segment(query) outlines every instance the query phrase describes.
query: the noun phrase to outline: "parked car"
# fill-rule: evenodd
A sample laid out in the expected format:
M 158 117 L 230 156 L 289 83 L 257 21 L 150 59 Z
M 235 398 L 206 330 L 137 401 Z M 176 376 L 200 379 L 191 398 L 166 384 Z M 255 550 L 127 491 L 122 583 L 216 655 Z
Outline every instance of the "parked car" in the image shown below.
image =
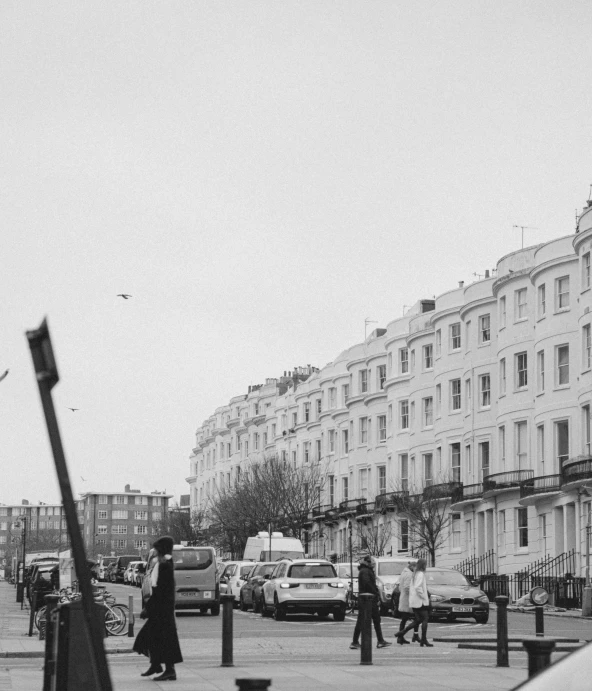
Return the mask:
M 239 606 L 242 611 L 245 611 L 252 607 L 254 612 L 258 612 L 258 605 L 261 593 L 261 588 L 265 582 L 267 576 L 271 575 L 278 562 L 258 562 L 253 567 L 240 590 L 239 601 Z
M 470 583 L 465 576 L 455 569 L 428 567 L 426 571 L 426 580 L 430 597 L 431 607 L 430 618 L 434 619 L 445 618 L 450 621 L 460 618 L 474 618 L 478 623 L 487 624 L 489 617 L 489 599 L 484 592 Z M 393 602 L 395 616 L 398 616 L 398 598 L 395 594 Z
M 235 605 L 238 605 L 240 597 L 240 591 L 248 575 L 254 568 L 256 562 L 250 561 L 237 561 L 235 562 L 229 562 L 224 570 L 220 579 L 220 584 L 226 586 L 225 590 L 226 594 L 234 596 Z
M 109 573 L 109 580 L 113 583 L 124 583 L 124 573 L 131 561 L 138 561 L 138 554 L 135 555 L 123 555 L 116 557 L 116 561 L 110 566 Z
M 135 562 L 135 566 L 131 578 L 131 584 L 141 588 L 142 581 L 144 576 L 146 572 L 147 562 L 143 561 Z
M 107 573 L 108 567 L 116 561 L 116 557 L 101 557 L 98 568 L 98 580 L 103 581 L 107 580 Z
M 386 614 L 392 609 L 393 603 L 392 596 L 401 574 L 407 564 L 411 562 L 415 563 L 418 559 L 411 557 L 372 557 L 376 579 L 376 583 L 379 591 L 381 614 Z
M 273 615 L 276 620 L 282 620 L 290 613 L 305 613 L 316 614 L 320 617 L 325 617 L 332 613 L 335 621 L 344 621 L 346 610 L 346 588 L 344 582 L 338 577 L 333 563 L 323 560 L 298 559 L 293 561 L 285 559 L 279 563 L 263 586 L 260 601 L 261 614 L 265 617 Z
M 140 561 L 130 561 L 124 571 L 123 578 L 123 583 L 130 585 L 135 585 L 135 570 L 138 564 L 144 563 Z
M 201 547 L 173 545 L 173 559 L 176 572 L 175 579 L 176 600 L 175 609 L 198 609 L 203 613 L 210 611 L 211 615 L 218 616 L 220 612 L 220 594 L 215 549 L 210 546 Z
M 350 564 L 348 563 L 335 564 L 339 578 L 344 581 L 347 593 L 347 601 L 348 609 L 357 605 L 358 591 L 358 573 L 357 564 L 353 563 L 353 573 L 350 578 Z M 353 585 L 353 594 L 351 591 L 351 585 Z

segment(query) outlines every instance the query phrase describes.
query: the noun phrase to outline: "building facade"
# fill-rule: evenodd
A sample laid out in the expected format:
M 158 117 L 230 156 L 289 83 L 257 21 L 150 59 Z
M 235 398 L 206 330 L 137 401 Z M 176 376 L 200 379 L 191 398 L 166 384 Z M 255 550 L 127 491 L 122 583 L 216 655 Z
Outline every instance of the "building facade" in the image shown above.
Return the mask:
M 160 523 L 169 510 L 169 501 L 172 496 L 162 492 L 144 493 L 127 485 L 122 493 L 86 492 L 75 501 L 79 523 L 88 557 L 95 559 L 100 555 L 123 554 L 136 554 L 146 556 Z M 24 500 L 20 505 L 0 505 L 0 566 L 10 566 L 12 557 L 17 553 L 22 558 L 23 518 L 26 524 L 26 552 L 41 550 L 59 550 L 68 548 L 69 542 L 65 514 L 62 506 L 45 504 L 33 505 Z
M 346 520 L 374 515 L 380 523 L 390 523 L 390 537 L 385 553 L 404 553 L 413 548 L 413 528 L 396 509 L 396 492 L 426 492 L 446 500 L 449 518 L 436 563 L 452 567 L 469 558 L 491 555 L 490 570 L 501 574 L 517 572 L 540 560 L 570 553 L 575 575 L 583 575 L 587 549 L 585 528 L 592 518 L 591 398 L 592 394 L 592 292 L 591 288 L 592 206 L 582 212 L 576 234 L 502 256 L 492 274 L 467 286 L 462 285 L 431 300 L 422 300 L 384 329 L 378 329 L 364 342 L 351 347 L 322 369 L 300 368 L 297 382 L 285 377 L 248 390 L 219 409 L 197 430 L 188 479 L 192 509 L 204 509 L 220 484 L 238 477 L 244 464 L 272 452 L 292 464 L 322 462 L 327 469 L 322 502 L 310 517 L 310 552 L 319 554 L 347 552 Z

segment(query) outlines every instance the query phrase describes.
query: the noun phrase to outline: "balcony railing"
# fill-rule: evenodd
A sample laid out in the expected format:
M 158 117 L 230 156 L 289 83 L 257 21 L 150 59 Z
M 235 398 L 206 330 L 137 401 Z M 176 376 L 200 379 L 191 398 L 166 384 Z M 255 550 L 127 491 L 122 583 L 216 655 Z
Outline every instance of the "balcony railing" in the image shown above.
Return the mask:
M 312 517 L 315 518 L 324 518 L 325 516 L 326 511 L 331 508 L 331 505 L 319 505 L 312 508 Z
M 339 511 L 340 515 L 345 515 L 357 513 L 357 509 L 358 505 L 365 503 L 365 499 L 358 499 L 345 500 L 339 504 Z
M 402 490 L 379 494 L 375 498 L 375 509 L 378 511 L 395 510 L 402 500 L 406 499 L 409 494 L 407 490 Z
M 375 512 L 375 502 L 364 502 L 359 504 L 357 508 L 357 516 L 359 517 L 371 515 Z
M 480 499 L 483 495 L 483 483 L 479 483 L 468 485 L 464 485 L 460 482 L 460 486 L 456 487 L 452 493 L 451 502 L 452 504 Z
M 551 475 L 541 476 L 530 478 L 522 482 L 520 486 L 520 495 L 521 499 L 527 497 L 539 494 L 543 494 L 551 492 L 557 492 L 561 490 L 562 480 L 562 476 L 559 474 L 555 474 Z
M 451 498 L 456 490 L 463 485 L 459 482 L 448 482 L 440 484 L 427 486 L 423 491 L 423 496 L 424 500 L 439 499 Z
M 334 523 L 338 522 L 339 518 L 339 507 L 331 507 L 326 510 L 324 515 L 325 523 Z
M 486 476 L 483 481 L 483 488 L 484 492 L 496 491 L 500 490 L 519 489 L 521 482 L 522 482 L 532 478 L 534 474 L 534 471 L 530 469 L 526 469 L 494 474 Z
M 573 482 L 592 479 L 592 457 L 588 456 L 583 456 L 568 460 L 563 463 L 562 470 L 563 483 L 567 484 Z

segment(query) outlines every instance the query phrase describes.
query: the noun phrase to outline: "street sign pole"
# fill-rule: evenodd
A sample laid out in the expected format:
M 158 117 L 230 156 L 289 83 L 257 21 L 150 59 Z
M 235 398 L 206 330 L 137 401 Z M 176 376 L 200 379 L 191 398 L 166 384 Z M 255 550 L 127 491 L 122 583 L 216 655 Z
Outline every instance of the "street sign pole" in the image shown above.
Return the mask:
M 83 622 L 89 649 L 88 658 L 97 689 L 101 691 L 112 691 L 112 687 L 103 642 L 103 624 L 98 617 L 93 616 L 94 599 L 92 594 L 91 575 L 87 563 L 84 545 L 76 511 L 73 494 L 52 397 L 51 390 L 59 380 L 47 322 L 44 319 L 39 328 L 26 333 L 31 353 L 57 474 L 76 571 L 82 596 Z M 79 664 L 85 664 L 85 660 L 80 660 Z

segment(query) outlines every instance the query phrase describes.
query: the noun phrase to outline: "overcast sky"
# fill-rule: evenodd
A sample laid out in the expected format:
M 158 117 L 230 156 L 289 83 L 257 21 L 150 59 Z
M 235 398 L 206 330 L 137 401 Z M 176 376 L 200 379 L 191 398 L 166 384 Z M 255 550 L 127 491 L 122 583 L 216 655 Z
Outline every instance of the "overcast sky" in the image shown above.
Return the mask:
M 4 0 L 0 5 L 0 372 L 11 369 L 0 385 L 0 502 L 59 501 L 59 492 L 25 333 L 47 315 L 61 378 L 53 393 L 74 491 L 122 490 L 126 483 L 142 490 L 184 494 L 195 430 L 214 409 L 258 383 L 299 365 L 323 366 L 344 349 L 364 339 L 365 317 L 383 327 L 419 298 L 437 295 L 493 267 L 499 257 L 520 247 L 518 224 L 536 227 L 525 231 L 526 245 L 573 233 L 575 209 L 584 206 L 592 180 L 590 2 L 576 0 L 415 2 L 252 1 L 113 2 Z

